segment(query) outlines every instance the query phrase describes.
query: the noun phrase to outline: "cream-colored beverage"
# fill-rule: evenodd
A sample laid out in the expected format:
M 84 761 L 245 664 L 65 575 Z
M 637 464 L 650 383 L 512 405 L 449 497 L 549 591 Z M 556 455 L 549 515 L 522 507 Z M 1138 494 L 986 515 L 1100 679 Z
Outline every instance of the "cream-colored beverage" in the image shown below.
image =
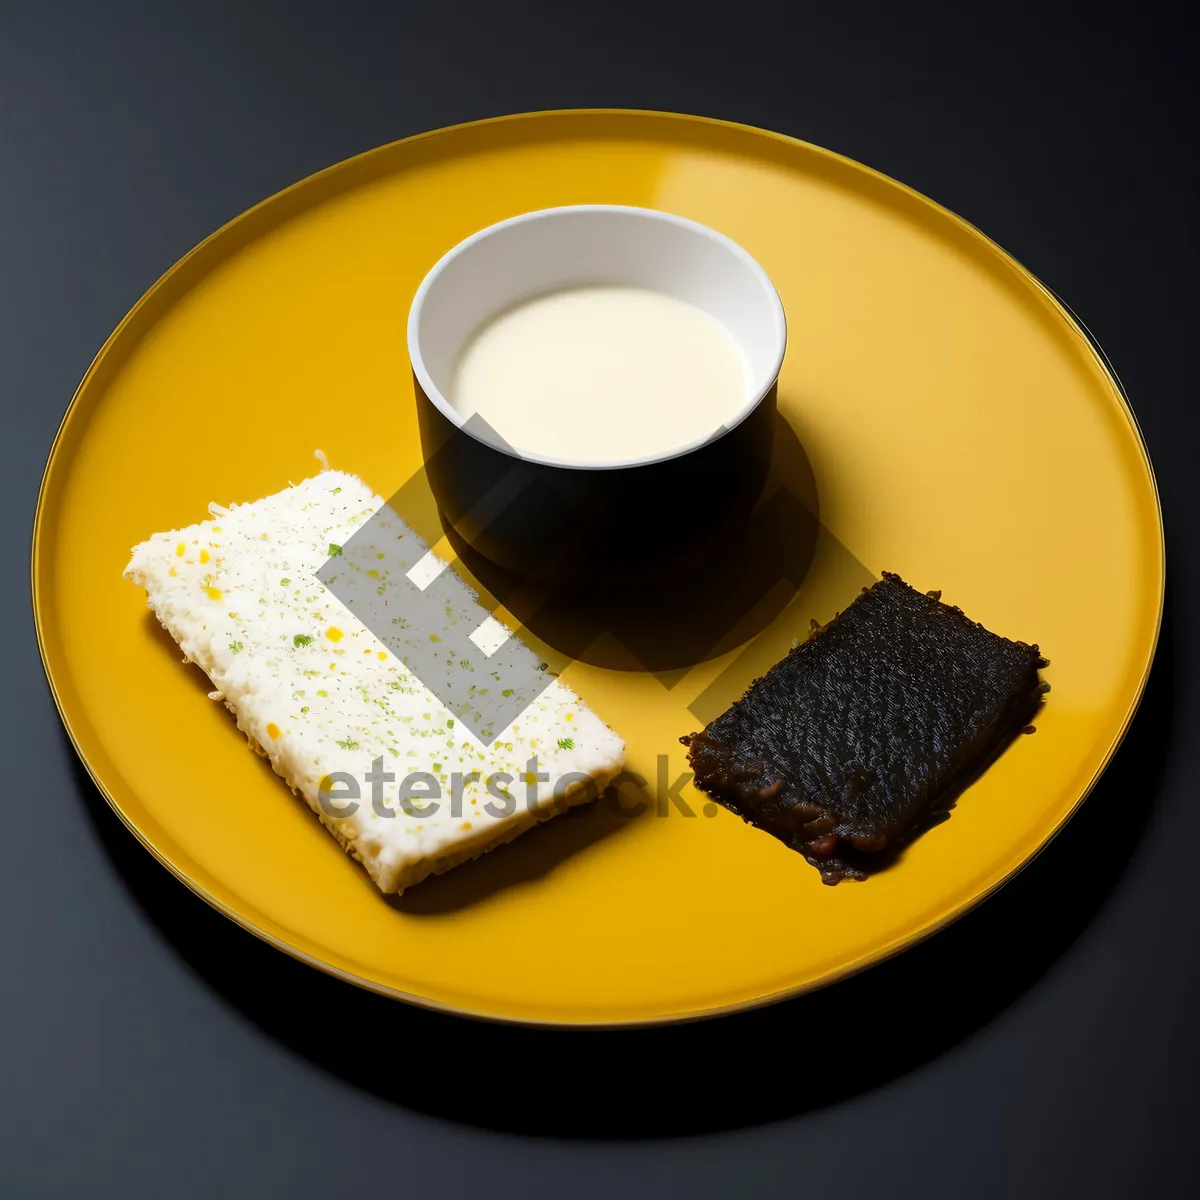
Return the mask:
M 449 400 L 465 419 L 477 413 L 512 446 L 526 453 L 577 462 L 625 460 L 666 453 L 705 438 L 732 421 L 747 402 L 747 374 L 739 348 L 718 320 L 694 305 L 654 290 L 623 286 L 579 286 L 540 295 L 504 311 L 477 330 L 460 354 Z

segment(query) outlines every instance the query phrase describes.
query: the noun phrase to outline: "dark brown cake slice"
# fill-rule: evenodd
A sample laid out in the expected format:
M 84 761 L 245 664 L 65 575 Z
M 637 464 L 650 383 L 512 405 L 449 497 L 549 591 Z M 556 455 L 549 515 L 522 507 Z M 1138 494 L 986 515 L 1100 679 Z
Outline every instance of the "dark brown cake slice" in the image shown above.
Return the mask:
M 828 883 L 863 878 L 887 864 L 904 844 L 946 815 L 960 791 L 1028 725 L 1049 686 L 1039 682 L 1038 669 L 1046 664 L 1037 647 L 999 637 L 939 600 L 940 593 L 921 594 L 894 574 L 886 574 L 842 613 L 795 648 L 706 729 L 685 739 L 696 786 L 733 812 L 802 853 Z

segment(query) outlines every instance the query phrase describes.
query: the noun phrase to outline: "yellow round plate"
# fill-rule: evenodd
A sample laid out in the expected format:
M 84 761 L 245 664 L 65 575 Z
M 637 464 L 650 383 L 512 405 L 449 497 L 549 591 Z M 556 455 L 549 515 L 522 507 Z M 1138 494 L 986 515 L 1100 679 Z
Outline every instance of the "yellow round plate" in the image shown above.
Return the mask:
M 65 724 L 99 788 L 149 851 L 211 904 L 281 949 L 352 982 L 426 1005 L 500 1019 L 570 1024 L 642 1023 L 713 1014 L 812 989 L 900 950 L 960 915 L 1027 863 L 1067 820 L 1103 770 L 1135 710 L 1154 652 L 1163 595 L 1164 551 L 1155 481 L 1133 416 L 1088 338 L 1044 286 L 978 231 L 919 194 L 861 165 L 787 137 L 701 118 L 618 111 L 537 113 L 456 127 L 379 148 L 309 178 L 242 215 L 197 247 L 148 292 L 101 349 L 66 413 L 44 479 L 33 544 L 34 603 L 42 656 Z M 711 817 L 689 786 L 665 814 L 618 820 L 603 808 L 562 819 L 389 903 L 261 761 L 148 615 L 142 592 L 120 579 L 131 546 L 151 533 L 203 519 L 207 503 L 255 500 L 315 471 L 314 447 L 388 496 L 421 464 L 404 334 L 407 308 L 423 273 L 451 246 L 476 229 L 525 210 L 585 201 L 654 206 L 710 224 L 747 248 L 772 276 L 786 307 L 790 335 L 779 404 L 811 460 L 826 531 L 808 582 L 757 645 L 769 659 L 853 597 L 845 562 L 896 571 L 1004 635 L 1042 644 L 1053 690 L 1034 736 L 1022 738 L 961 799 L 951 820 L 919 839 L 896 866 L 865 883 L 826 887 L 801 857 L 722 810 Z M 656 791 L 686 769 L 678 737 L 698 726 L 687 706 L 732 658 L 700 664 L 669 689 L 658 677 L 574 664 L 566 678 L 627 739 L 630 766 Z

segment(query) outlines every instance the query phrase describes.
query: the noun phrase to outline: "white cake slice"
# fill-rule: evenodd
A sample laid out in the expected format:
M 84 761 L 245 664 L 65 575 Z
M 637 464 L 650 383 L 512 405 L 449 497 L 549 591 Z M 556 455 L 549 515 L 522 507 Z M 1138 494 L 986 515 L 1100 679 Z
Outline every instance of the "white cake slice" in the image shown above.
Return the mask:
M 269 758 L 274 769 L 308 804 L 383 892 L 393 893 L 481 854 L 570 805 L 593 798 L 623 769 L 624 742 L 556 678 L 497 737 L 485 746 L 346 606 L 315 577 L 319 568 L 381 509 L 384 501 L 355 476 L 328 470 L 274 495 L 225 510 L 212 505 L 213 518 L 184 529 L 155 535 L 135 548 L 124 576 L 145 589 L 149 605 L 189 660 L 203 669 L 249 740 Z M 455 604 L 445 604 L 445 621 L 485 626 L 497 641 L 496 626 L 465 585 L 453 578 Z M 423 548 L 410 530 L 389 513 L 391 528 Z M 420 631 L 437 644 L 437 628 Z M 380 773 L 393 779 L 371 783 Z

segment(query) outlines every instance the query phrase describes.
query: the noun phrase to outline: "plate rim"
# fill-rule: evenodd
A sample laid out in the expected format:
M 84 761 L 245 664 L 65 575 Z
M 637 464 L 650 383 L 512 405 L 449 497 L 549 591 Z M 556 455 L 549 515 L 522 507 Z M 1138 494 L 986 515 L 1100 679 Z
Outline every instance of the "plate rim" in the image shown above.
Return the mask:
M 433 1011 L 501 1025 L 563 1029 L 614 1029 L 686 1024 L 765 1007 L 829 986 L 887 960 L 928 939 L 979 906 L 1029 866 L 1051 844 L 1087 799 L 1124 741 L 1141 702 L 1156 656 L 1162 627 L 1166 585 L 1166 547 L 1161 495 L 1147 443 L 1127 392 L 1111 360 L 1089 328 L 1065 300 L 988 235 L 962 217 L 916 189 L 862 162 L 796 137 L 744 123 L 680 112 L 617 107 L 586 107 L 516 112 L 443 126 L 374 146 L 309 174 L 252 205 L 218 227 L 179 258 L 146 289 L 104 341 L 86 368 L 56 429 L 40 481 L 31 534 L 30 571 L 31 596 L 38 653 L 56 709 L 74 751 L 100 794 L 145 850 L 202 901 L 251 934 L 294 959 L 356 987 Z M 45 570 L 41 542 L 46 534 L 49 485 L 57 458 L 62 454 L 69 425 L 82 409 L 81 399 L 103 363 L 128 328 L 166 285 L 211 244 L 281 201 L 372 157 L 457 132 L 492 126 L 581 117 L 647 119 L 739 132 L 794 147 L 861 173 L 938 213 L 971 238 L 982 242 L 1009 267 L 1044 296 L 1085 345 L 1107 379 L 1139 449 L 1154 502 L 1157 552 L 1158 595 L 1148 654 L 1117 731 L 1086 786 L 1050 832 L 1021 861 L 979 893 L 962 900 L 919 928 L 802 984 L 717 1006 L 646 1016 L 606 1020 L 518 1016 L 454 1004 L 399 989 L 346 970 L 314 956 L 254 923 L 181 869 L 125 813 L 82 748 L 55 680 L 42 613 L 51 587 L 40 579 Z

